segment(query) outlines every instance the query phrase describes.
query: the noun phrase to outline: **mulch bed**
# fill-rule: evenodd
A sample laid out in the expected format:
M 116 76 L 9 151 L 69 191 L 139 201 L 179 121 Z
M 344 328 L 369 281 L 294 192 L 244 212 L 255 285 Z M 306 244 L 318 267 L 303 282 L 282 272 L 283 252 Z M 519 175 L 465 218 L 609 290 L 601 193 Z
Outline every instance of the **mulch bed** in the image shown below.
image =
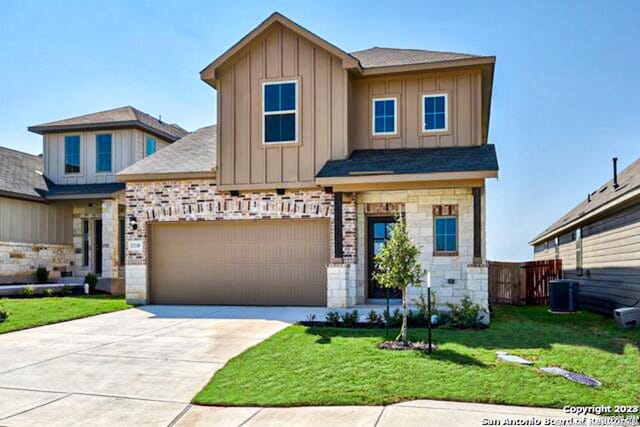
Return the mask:
M 428 351 L 429 347 L 429 344 L 425 342 L 412 342 L 404 343 L 401 341 L 384 341 L 378 345 L 378 348 L 388 350 L 395 350 L 399 351 L 408 350 L 413 350 Z M 432 343 L 432 351 L 437 349 L 436 345 Z

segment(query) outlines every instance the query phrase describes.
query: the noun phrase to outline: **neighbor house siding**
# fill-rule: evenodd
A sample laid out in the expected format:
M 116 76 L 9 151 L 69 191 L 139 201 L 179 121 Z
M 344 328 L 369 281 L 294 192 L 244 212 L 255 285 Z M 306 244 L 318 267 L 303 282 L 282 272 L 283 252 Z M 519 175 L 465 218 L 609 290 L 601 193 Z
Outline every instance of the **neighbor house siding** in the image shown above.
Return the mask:
M 460 72 L 432 73 L 360 79 L 353 80 L 353 91 L 351 98 L 349 149 L 421 148 L 426 147 L 461 146 L 482 145 L 481 128 L 481 75 L 479 70 L 469 70 Z M 422 133 L 422 94 L 446 93 L 448 97 L 448 130 L 443 132 Z M 372 99 L 380 97 L 394 97 L 398 99 L 397 136 L 372 136 Z
M 72 244 L 72 207 L 67 204 L 47 204 L 16 199 L 0 197 L 0 241 L 9 242 L 32 243 Z
M 582 227 L 582 239 L 583 267 L 582 275 L 577 275 L 575 230 L 559 237 L 559 257 L 562 261 L 563 278 L 579 281 L 581 301 L 587 307 L 607 311 L 614 307 L 635 304 L 640 300 L 640 205 L 635 205 Z M 555 259 L 555 251 L 551 243 L 548 250 L 534 253 L 534 260 Z
M 137 129 L 123 129 L 118 130 L 92 131 L 88 132 L 84 131 L 46 134 L 43 138 L 44 142 L 44 173 L 46 177 L 55 183 L 60 185 L 108 183 L 115 182 L 115 173 L 143 158 L 144 150 L 144 141 L 147 134 Z M 96 173 L 96 138 L 97 134 L 112 134 L 112 172 Z M 65 149 L 64 144 L 65 136 L 80 135 L 80 173 L 72 174 L 65 174 Z M 155 137 L 159 149 L 167 145 L 168 141 Z
M 303 187 L 313 184 L 316 174 L 328 159 L 344 159 L 347 155 L 347 92 L 348 80 L 347 71 L 342 68 L 342 60 L 280 25 L 275 25 L 240 51 L 218 71 L 218 151 L 218 184 L 221 189 L 247 188 Z M 262 140 L 262 83 L 273 79 L 296 79 L 298 83 L 298 142 L 294 144 L 281 144 L 263 145 Z

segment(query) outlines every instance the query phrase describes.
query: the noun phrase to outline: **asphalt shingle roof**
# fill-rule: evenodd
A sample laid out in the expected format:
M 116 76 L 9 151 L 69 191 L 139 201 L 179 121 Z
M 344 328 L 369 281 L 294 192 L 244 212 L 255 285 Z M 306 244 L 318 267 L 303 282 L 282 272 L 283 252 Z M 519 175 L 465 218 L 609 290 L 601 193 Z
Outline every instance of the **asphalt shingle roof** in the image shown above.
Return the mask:
M 533 242 L 554 231 L 586 215 L 595 210 L 604 206 L 618 198 L 630 192 L 640 188 L 640 158 L 618 174 L 618 187 L 614 188 L 613 183 L 613 179 L 611 179 L 591 193 L 590 194 L 590 202 L 586 196 L 578 205 L 568 212 L 538 235 L 531 241 Z
M 498 171 L 498 165 L 496 153 L 494 144 L 477 146 L 430 148 L 366 150 L 355 150 L 347 160 L 335 160 L 327 162 L 317 175 L 318 178 L 355 176 L 365 174 L 405 174 L 486 171 Z
M 111 194 L 125 189 L 125 183 L 84 184 L 62 185 L 54 184 L 48 180 L 48 190 L 44 191 L 38 191 L 46 198 L 50 198 L 71 196 L 88 195 Z
M 0 192 L 31 198 L 40 198 L 40 194 L 35 190 L 47 190 L 47 184 L 42 174 L 43 166 L 43 162 L 42 157 L 14 150 L 8 148 L 0 147 Z
M 125 125 L 134 125 L 136 124 L 157 132 L 171 140 L 175 140 L 184 136 L 189 132 L 175 124 L 168 124 L 148 114 L 129 106 L 89 114 L 67 119 L 45 123 L 29 127 L 29 130 L 38 133 L 43 133 L 70 128 L 81 129 L 84 127 L 91 128 L 95 128 L 101 125 L 114 127 L 120 124 Z
M 461 53 L 431 51 L 429 50 L 405 49 L 374 47 L 369 49 L 353 52 L 349 54 L 356 58 L 364 69 L 369 68 L 408 65 L 430 63 L 473 58 L 477 58 L 480 56 Z
M 198 129 L 152 155 L 139 161 L 118 173 L 122 176 L 179 173 L 202 173 L 211 172 L 216 169 L 216 124 Z

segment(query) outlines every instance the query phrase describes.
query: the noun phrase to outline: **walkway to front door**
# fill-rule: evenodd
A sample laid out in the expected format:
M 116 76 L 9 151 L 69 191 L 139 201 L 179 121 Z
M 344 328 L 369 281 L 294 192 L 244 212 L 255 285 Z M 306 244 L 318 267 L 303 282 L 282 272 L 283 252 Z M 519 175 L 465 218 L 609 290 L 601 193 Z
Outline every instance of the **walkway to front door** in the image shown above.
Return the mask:
M 383 245 L 391 236 L 391 230 L 396 218 L 392 216 L 386 216 L 382 217 L 368 217 L 368 237 L 367 241 L 368 249 L 368 273 L 369 274 L 367 299 L 400 298 L 401 294 L 399 290 L 383 288 L 377 283 L 373 277 L 375 270 L 375 264 L 374 257 L 381 250 Z

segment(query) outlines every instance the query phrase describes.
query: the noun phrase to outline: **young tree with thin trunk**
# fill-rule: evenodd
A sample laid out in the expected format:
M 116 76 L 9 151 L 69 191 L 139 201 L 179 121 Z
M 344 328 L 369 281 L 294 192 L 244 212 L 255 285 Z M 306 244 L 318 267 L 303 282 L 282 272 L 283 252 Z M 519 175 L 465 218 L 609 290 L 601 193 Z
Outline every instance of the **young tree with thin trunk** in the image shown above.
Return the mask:
M 421 286 L 421 281 L 426 273 L 418 259 L 420 254 L 420 247 L 413 243 L 408 234 L 406 224 L 402 217 L 399 213 L 396 218 L 396 222 L 392 227 L 390 239 L 385 243 L 380 251 L 375 257 L 375 262 L 377 270 L 373 275 L 377 283 L 386 288 L 396 288 L 401 290 L 402 294 L 403 315 L 402 328 L 396 340 L 401 339 L 405 345 L 408 341 L 408 331 L 407 327 L 408 307 L 407 287 L 411 285 L 416 286 Z

